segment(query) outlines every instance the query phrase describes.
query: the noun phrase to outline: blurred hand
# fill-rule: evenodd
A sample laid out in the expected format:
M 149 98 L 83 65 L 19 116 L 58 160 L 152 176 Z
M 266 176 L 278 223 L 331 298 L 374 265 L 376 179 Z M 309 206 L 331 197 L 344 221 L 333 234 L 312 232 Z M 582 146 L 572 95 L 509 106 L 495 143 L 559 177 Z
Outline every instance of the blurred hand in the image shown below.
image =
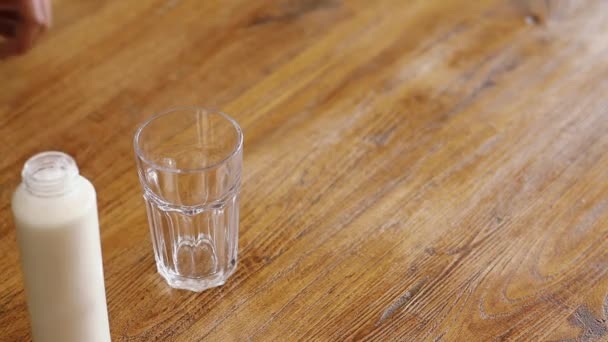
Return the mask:
M 22 54 L 28 51 L 34 44 L 39 36 L 50 26 L 51 20 L 51 0 L 0 0 L 0 59 L 13 55 Z

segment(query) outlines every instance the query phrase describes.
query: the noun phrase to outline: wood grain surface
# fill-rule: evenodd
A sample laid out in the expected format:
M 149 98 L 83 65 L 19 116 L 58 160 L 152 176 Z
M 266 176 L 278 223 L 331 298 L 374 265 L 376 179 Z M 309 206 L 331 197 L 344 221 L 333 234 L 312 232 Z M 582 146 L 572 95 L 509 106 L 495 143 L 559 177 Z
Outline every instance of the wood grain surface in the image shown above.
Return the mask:
M 608 341 L 608 0 L 479 0 L 185 0 L 99 1 L 55 0 L 55 25 L 30 54 L 0 63 L 0 341 L 28 341 L 30 333 L 16 241 L 9 205 L 23 162 L 35 152 L 54 149 L 71 153 L 98 191 L 106 286 L 112 335 L 115 341 L 289 341 L 298 340 L 501 341 Z M 136 124 L 165 108 L 194 104 L 220 108 L 239 120 L 245 134 L 238 272 L 222 287 L 199 293 L 171 290 L 157 274 L 131 144 Z

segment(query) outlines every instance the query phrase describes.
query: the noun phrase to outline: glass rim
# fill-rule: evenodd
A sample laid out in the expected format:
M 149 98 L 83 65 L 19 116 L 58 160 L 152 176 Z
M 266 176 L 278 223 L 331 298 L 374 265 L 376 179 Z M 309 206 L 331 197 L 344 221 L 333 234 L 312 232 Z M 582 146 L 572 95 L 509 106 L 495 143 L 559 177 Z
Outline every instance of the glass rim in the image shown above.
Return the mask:
M 187 106 L 183 107 L 174 107 L 158 113 L 154 115 L 139 125 L 134 135 L 133 141 L 136 157 L 140 159 L 160 171 L 180 174 L 187 173 L 194 173 L 201 172 L 219 167 L 235 156 L 243 147 L 243 133 L 241 128 L 237 122 L 233 118 L 221 111 L 209 108 L 198 106 Z M 217 162 L 207 166 L 198 168 L 191 168 L 183 169 L 163 166 L 146 158 L 139 145 L 139 139 L 144 129 L 151 123 L 157 119 L 172 113 L 184 110 L 200 110 L 219 115 L 228 121 L 233 126 L 237 133 L 237 143 L 230 153 L 224 158 Z

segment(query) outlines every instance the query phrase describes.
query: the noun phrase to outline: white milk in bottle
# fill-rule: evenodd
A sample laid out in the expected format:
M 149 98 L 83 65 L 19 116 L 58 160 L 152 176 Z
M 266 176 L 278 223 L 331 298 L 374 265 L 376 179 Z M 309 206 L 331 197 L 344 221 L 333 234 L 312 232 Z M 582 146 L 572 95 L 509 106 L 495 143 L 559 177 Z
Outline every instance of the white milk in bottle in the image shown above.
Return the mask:
M 105 342 L 110 341 L 110 335 L 106 302 L 95 189 L 87 179 L 79 175 L 78 167 L 71 157 L 61 152 L 44 152 L 29 159 L 23 168 L 22 180 L 13 197 L 12 208 L 16 228 L 33 337 L 34 342 Z

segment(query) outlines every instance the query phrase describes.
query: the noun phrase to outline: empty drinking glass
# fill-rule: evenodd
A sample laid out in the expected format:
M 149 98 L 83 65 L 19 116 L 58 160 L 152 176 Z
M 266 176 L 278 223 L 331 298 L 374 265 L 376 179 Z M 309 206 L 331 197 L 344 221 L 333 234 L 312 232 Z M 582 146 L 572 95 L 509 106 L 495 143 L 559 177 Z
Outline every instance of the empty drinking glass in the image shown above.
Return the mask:
M 141 125 L 134 136 L 134 144 L 140 181 L 142 185 L 158 272 L 163 276 L 171 287 L 199 291 L 224 284 L 225 280 L 236 270 L 238 243 L 239 208 L 239 197 L 242 161 L 243 137 L 241 129 L 233 119 L 223 113 L 202 108 L 191 107 L 170 110 L 155 116 Z

